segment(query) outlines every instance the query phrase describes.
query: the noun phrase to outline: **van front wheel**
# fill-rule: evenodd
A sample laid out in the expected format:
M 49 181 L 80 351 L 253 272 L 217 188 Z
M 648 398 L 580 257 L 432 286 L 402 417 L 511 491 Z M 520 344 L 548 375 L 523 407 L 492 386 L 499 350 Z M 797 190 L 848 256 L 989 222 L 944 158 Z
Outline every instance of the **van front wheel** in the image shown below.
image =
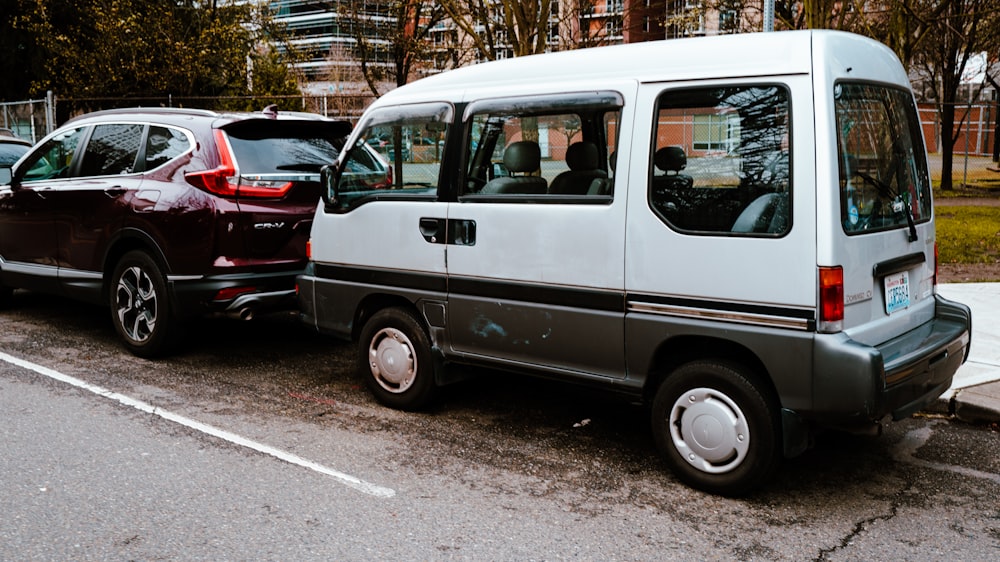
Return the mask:
M 677 476 L 688 485 L 710 492 L 726 495 L 742 495 L 760 486 L 771 474 L 780 460 L 780 422 L 777 405 L 755 385 L 754 380 L 742 366 L 725 362 L 696 361 L 681 366 L 664 380 L 655 397 L 652 410 L 652 430 L 657 446 Z
M 421 323 L 411 311 L 401 308 L 386 308 L 374 314 L 365 325 L 361 334 L 358 359 L 360 371 L 370 389 L 378 401 L 387 406 L 404 410 L 416 410 L 428 405 L 436 390 L 433 362 L 429 338 Z

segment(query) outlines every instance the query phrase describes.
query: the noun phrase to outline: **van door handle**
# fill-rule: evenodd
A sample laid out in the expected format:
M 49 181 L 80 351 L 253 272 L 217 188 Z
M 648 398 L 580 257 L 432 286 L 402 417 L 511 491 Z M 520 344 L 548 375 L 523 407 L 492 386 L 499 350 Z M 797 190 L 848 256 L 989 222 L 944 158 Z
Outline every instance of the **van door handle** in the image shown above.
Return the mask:
M 419 230 L 424 239 L 428 242 L 433 243 L 446 244 L 446 231 L 444 227 L 446 224 L 446 219 L 432 218 L 423 217 L 419 219 Z
M 472 220 L 422 217 L 419 221 L 419 232 L 428 243 L 468 246 L 476 245 L 476 222 Z
M 467 246 L 474 246 L 476 242 L 476 223 L 474 220 L 458 219 L 449 219 L 448 224 L 448 232 L 449 244 Z
M 123 194 L 127 191 L 125 187 L 119 186 L 114 186 L 107 188 L 103 191 L 108 197 L 113 198 L 117 197 Z

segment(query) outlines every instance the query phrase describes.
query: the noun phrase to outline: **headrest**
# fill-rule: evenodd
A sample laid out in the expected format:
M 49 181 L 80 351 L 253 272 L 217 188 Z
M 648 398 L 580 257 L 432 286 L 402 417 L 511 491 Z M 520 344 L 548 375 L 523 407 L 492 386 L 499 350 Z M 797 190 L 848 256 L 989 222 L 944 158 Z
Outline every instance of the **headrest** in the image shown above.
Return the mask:
M 654 165 L 659 169 L 665 171 L 672 171 L 676 172 L 685 168 L 687 160 L 684 150 L 679 146 L 669 146 L 657 150 L 654 154 Z
M 521 141 L 510 144 L 506 147 L 503 158 L 503 162 L 510 172 L 525 173 L 533 172 L 539 169 L 541 156 L 539 144 L 531 141 Z
M 588 141 L 581 141 L 570 145 L 567 149 L 565 156 L 565 160 L 570 170 L 578 171 L 581 170 L 593 170 L 598 168 L 598 161 L 599 159 L 597 146 L 593 143 Z

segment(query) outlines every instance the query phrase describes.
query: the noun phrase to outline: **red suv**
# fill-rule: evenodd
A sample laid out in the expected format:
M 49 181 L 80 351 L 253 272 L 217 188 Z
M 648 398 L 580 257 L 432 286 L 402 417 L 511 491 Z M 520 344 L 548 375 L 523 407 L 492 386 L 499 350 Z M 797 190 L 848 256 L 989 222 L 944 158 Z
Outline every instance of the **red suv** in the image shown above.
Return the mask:
M 182 109 L 132 109 L 95 112 L 72 120 L 44 139 L 14 167 L 0 165 L 0 207 L 0 305 L 9 304 L 14 287 L 49 292 L 110 306 L 113 324 L 131 352 L 144 358 L 164 354 L 178 341 L 184 319 L 208 313 L 222 313 L 248 320 L 258 311 L 295 307 L 294 278 L 306 266 L 306 244 L 320 192 L 319 167 L 335 160 L 352 125 L 308 114 L 228 113 Z M 373 173 L 387 168 L 373 151 Z

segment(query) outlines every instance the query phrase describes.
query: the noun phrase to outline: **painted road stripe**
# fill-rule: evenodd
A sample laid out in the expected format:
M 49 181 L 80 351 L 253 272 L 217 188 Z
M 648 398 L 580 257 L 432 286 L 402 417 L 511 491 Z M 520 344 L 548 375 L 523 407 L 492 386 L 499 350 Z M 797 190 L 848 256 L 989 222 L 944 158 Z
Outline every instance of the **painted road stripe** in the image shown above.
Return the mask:
M 35 372 L 42 375 L 118 402 L 124 405 L 162 418 L 188 428 L 276 458 L 282 461 L 308 469 L 332 477 L 347 486 L 367 494 L 382 498 L 392 498 L 395 494 L 395 490 L 376 485 L 308 460 L 298 456 L 235 434 L 159 408 L 151 404 L 103 388 L 43 366 L 0 352 L 0 360 Z

